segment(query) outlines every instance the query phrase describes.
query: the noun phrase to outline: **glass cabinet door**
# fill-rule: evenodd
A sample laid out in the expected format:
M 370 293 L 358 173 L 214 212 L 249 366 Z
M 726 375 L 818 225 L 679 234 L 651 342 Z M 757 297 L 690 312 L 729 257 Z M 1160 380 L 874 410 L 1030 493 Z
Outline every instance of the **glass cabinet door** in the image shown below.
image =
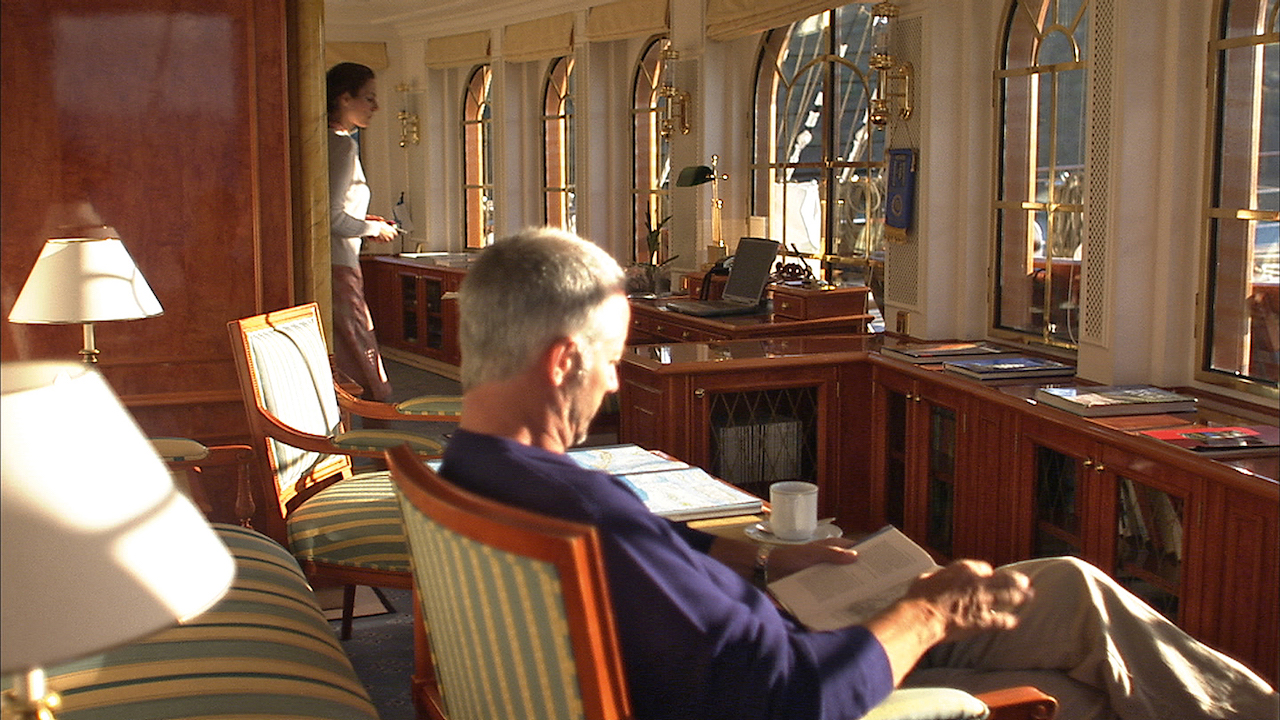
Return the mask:
M 1119 475 L 1115 487 L 1116 541 L 1113 575 L 1122 585 L 1146 601 L 1170 619 L 1177 621 L 1183 559 L 1186 498 Z
M 925 484 L 927 513 L 926 518 L 926 540 L 929 548 L 950 557 L 953 553 L 955 510 L 955 491 L 957 436 L 957 412 L 953 407 L 927 402 L 927 467 Z
M 415 345 L 419 342 L 420 332 L 420 320 L 422 311 L 418 289 L 418 277 L 413 274 L 399 274 L 401 309 L 401 339 L 408 345 Z
M 1045 446 L 1036 446 L 1034 483 L 1035 511 L 1033 538 L 1033 556 L 1040 557 L 1063 555 L 1084 556 L 1085 552 L 1081 518 L 1082 500 L 1081 494 L 1086 460 Z

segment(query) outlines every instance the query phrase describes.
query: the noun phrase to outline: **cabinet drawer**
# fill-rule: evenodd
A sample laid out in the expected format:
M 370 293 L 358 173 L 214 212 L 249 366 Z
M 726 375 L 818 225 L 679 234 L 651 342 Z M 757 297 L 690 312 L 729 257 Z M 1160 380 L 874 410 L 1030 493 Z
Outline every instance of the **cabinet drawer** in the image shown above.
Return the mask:
M 815 290 L 775 285 L 772 289 L 774 315 L 797 320 L 804 320 L 853 315 L 861 315 L 866 313 L 866 297 L 869 289 L 865 287 L 854 287 L 829 290 Z

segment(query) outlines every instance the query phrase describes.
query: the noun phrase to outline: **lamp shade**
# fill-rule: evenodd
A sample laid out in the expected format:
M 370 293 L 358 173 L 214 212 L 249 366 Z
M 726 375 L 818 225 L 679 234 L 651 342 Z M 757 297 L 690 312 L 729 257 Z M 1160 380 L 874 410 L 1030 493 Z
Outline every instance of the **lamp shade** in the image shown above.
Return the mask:
M 713 180 L 715 176 L 715 171 L 711 167 L 703 165 L 696 165 L 683 168 L 677 178 L 676 185 L 682 187 L 696 186 Z
M 167 470 L 135 422 L 98 372 L 80 362 L 38 362 L 0 363 L 0 671 L 10 674 L 84 656 L 132 641 L 204 612 L 225 594 L 235 573 L 230 553 L 192 503 L 176 489 Z
M 145 318 L 162 314 L 162 307 L 121 241 L 116 237 L 52 238 L 47 240 L 9 315 L 9 320 L 16 323 L 49 324 L 87 323 Z

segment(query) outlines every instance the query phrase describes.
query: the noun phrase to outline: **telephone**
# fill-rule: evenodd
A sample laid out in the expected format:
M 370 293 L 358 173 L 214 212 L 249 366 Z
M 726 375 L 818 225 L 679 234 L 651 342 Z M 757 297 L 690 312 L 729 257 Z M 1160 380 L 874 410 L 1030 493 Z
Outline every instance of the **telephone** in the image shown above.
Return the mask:
M 711 279 L 715 276 L 727 276 L 732 268 L 733 260 L 733 256 L 729 255 L 716 261 L 714 265 L 706 272 L 702 280 L 699 295 L 700 300 L 708 300 L 711 284 Z

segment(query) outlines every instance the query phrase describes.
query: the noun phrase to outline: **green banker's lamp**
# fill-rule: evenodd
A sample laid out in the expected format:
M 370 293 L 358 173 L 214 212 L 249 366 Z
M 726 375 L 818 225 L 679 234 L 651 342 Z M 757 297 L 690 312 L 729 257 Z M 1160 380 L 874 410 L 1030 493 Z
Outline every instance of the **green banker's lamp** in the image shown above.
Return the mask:
M 713 153 L 710 166 L 702 165 L 687 166 L 680 172 L 675 184 L 680 187 L 688 187 L 701 185 L 710 182 L 712 186 L 712 232 L 714 244 L 708 248 L 711 259 L 718 259 L 724 257 L 726 250 L 722 234 L 722 211 L 723 203 L 719 195 L 718 184 L 721 179 L 729 179 L 727 174 L 720 175 L 717 170 L 718 156 Z

